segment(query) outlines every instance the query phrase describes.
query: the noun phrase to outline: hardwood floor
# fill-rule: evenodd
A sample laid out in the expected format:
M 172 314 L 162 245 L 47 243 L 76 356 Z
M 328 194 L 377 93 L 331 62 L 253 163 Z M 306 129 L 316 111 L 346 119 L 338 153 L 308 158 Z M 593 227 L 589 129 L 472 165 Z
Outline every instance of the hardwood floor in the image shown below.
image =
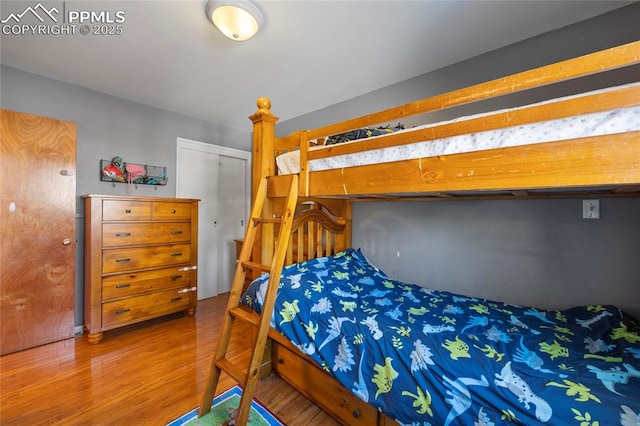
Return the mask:
M 164 425 L 199 405 L 207 378 L 228 294 L 198 302 L 196 317 L 175 316 L 105 333 L 103 341 L 96 345 L 89 344 L 85 335 L 0 357 L 0 425 Z M 287 425 L 337 425 L 334 420 L 279 378 L 270 376 L 259 384 L 255 396 Z M 248 331 L 235 327 L 240 331 L 232 337 L 231 356 L 240 357 L 245 356 Z M 236 384 L 224 373 L 215 393 L 219 393 Z

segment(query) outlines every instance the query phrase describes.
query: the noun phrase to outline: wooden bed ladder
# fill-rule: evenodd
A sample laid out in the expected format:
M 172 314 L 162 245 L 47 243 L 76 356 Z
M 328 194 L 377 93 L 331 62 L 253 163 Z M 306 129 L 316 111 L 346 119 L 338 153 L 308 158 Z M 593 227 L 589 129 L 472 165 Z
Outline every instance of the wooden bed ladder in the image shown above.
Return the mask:
M 212 363 L 207 384 L 199 410 L 199 417 L 207 414 L 210 410 L 221 372 L 227 373 L 241 385 L 243 390 L 236 418 L 236 424 L 242 426 L 247 423 L 252 399 L 259 379 L 260 366 L 267 342 L 271 318 L 292 226 L 297 201 L 298 179 L 297 175 L 287 175 L 280 177 L 263 177 L 258 186 L 252 211 L 250 225 L 247 229 L 238 260 L 215 356 Z M 248 369 L 230 361 L 226 356 L 235 320 L 250 322 L 258 330 Z M 257 269 L 271 273 L 260 317 L 254 315 L 239 306 L 247 269 Z M 264 224 L 279 224 L 278 237 L 271 265 L 265 265 L 250 261 L 257 231 Z M 289 180 L 289 190 L 282 216 L 278 217 L 264 217 L 263 208 L 268 197 L 267 190 L 270 179 L 281 179 Z

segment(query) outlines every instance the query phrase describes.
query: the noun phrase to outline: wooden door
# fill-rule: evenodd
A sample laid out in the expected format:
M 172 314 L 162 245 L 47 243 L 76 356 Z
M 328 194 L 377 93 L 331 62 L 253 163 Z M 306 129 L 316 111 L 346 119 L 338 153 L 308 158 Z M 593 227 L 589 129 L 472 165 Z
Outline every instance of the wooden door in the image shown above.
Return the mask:
M 2 125 L 0 143 L 0 233 L 0 355 L 71 337 L 74 333 L 75 278 L 76 144 L 76 125 L 68 122 L 0 109 Z

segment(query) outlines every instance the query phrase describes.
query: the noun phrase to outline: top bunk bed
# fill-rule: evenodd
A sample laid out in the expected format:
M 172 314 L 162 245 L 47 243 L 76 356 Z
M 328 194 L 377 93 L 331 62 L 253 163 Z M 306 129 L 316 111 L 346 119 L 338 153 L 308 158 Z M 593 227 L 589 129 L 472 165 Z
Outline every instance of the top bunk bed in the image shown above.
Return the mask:
M 640 196 L 640 72 L 634 73 L 640 63 L 640 40 L 631 43 L 508 76 L 318 128 L 298 131 L 283 137 L 276 136 L 277 117 L 270 112 L 271 103 L 268 98 L 257 99 L 258 110 L 250 118 L 254 124 L 253 178 L 291 173 L 299 174 L 299 196 L 335 198 L 354 200 L 409 199 L 437 199 Z M 540 94 L 550 86 L 597 75 L 603 81 L 608 81 L 606 73 L 631 66 L 632 82 L 552 99 L 543 99 L 534 103 L 476 114 L 395 131 L 393 124 L 411 117 L 427 120 L 444 110 L 496 102 L 509 95 L 524 92 Z M 269 196 L 284 196 L 284 184 L 270 186 Z M 349 140 L 364 135 L 364 139 Z

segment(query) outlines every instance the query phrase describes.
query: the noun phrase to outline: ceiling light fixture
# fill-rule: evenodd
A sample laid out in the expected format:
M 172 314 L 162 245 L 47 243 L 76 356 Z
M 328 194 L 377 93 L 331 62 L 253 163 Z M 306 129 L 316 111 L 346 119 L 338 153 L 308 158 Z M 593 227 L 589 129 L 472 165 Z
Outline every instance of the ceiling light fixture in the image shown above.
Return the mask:
M 256 34 L 263 22 L 263 16 L 259 9 L 252 3 L 248 0 L 208 0 L 206 6 L 206 12 L 208 17 L 213 23 L 224 35 L 233 40 L 240 41 L 244 41 L 249 39 Z

